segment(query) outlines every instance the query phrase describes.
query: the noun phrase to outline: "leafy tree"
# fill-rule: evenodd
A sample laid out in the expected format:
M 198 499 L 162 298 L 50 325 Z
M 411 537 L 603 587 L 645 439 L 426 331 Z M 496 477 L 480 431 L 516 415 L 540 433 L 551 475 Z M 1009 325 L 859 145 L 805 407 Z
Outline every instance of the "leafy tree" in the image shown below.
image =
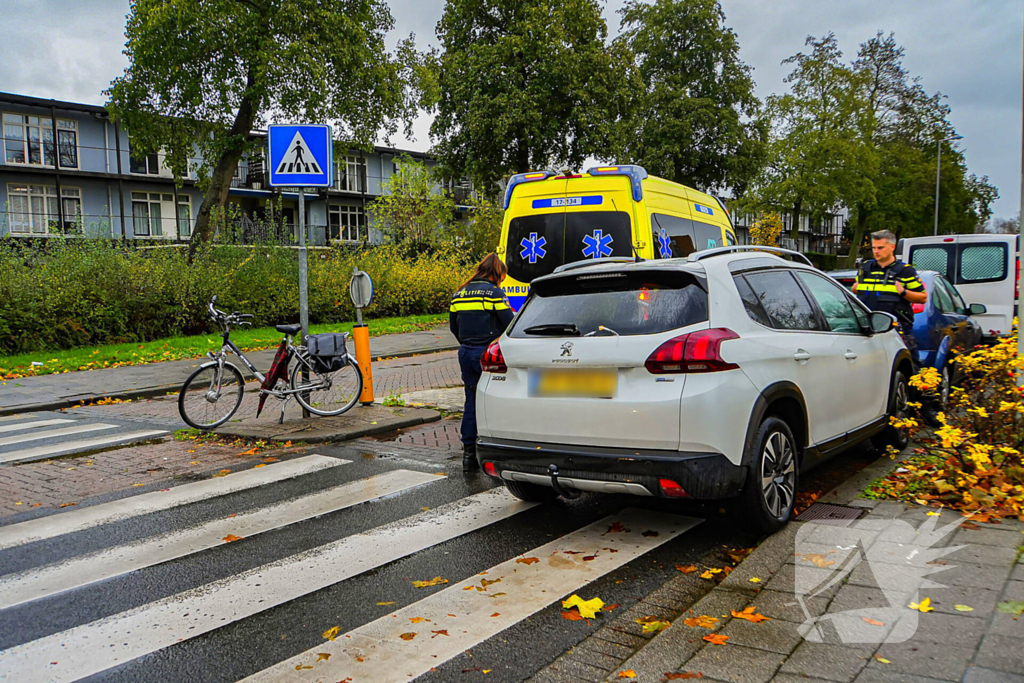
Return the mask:
M 414 253 L 431 247 L 450 229 L 455 213 L 455 202 L 442 192 L 436 177 L 429 167 L 406 156 L 397 161 L 398 170 L 384 183 L 383 194 L 369 205 L 369 211 L 377 227 L 388 241 L 405 245 Z
M 1020 234 L 1020 223 L 1021 215 L 1019 211 L 1017 216 L 1008 219 L 1000 218 L 995 218 L 992 223 L 992 232 L 999 234 Z
M 626 133 L 623 137 L 625 157 L 666 178 L 704 190 L 731 189 L 739 195 L 760 166 L 768 123 L 760 118 L 760 103 L 755 94 L 750 67 L 740 60 L 738 36 L 725 23 L 725 15 L 718 0 L 656 0 L 652 5 L 638 0 L 629 0 L 621 11 L 623 32 L 616 42 L 623 52 L 633 53 L 642 83 L 625 124 Z
M 128 66 L 123 76 L 114 80 L 109 90 L 109 109 L 131 134 L 133 151 L 144 154 L 165 150 L 175 175 L 182 178 L 194 163 L 204 191 L 191 246 L 212 239 L 211 209 L 224 206 L 234 171 L 242 154 L 264 143 L 251 139 L 250 131 L 264 126 L 271 115 L 295 122 L 330 122 L 341 139 L 369 145 L 380 131 L 395 132 L 398 118 L 409 120 L 416 99 L 403 85 L 408 74 L 385 50 L 384 36 L 394 23 L 385 1 L 378 0 L 132 0 L 126 28 Z
M 778 246 L 778 240 L 783 230 L 783 224 L 781 218 L 778 213 L 773 212 L 769 212 L 759 216 L 751 225 L 749 229 L 750 238 L 752 243 L 757 245 L 772 246 Z
M 454 227 L 458 240 L 467 247 L 475 258 L 481 258 L 487 254 L 496 250 L 500 236 L 504 213 L 502 205 L 493 201 L 482 195 L 478 195 L 471 200 L 468 218 L 463 222 L 457 222 Z
M 857 81 L 858 75 L 842 62 L 842 54 L 832 33 L 822 38 L 808 37 L 805 44 L 811 47 L 810 54 L 799 53 L 783 61 L 795 67 L 785 80 L 790 86 L 789 94 L 769 96 L 767 103 L 772 128 L 765 166 L 752 184 L 751 195 L 741 204 L 756 208 L 777 208 L 788 210 L 792 218 L 792 239 L 797 240 L 801 214 L 807 214 L 816 220 L 841 208 L 874 201 L 874 188 L 869 178 L 878 160 L 859 138 L 857 121 L 864 107 Z
M 627 105 L 630 73 L 629 58 L 619 49 L 606 46 L 607 27 L 597 0 L 449 0 L 436 30 L 443 51 L 435 55 L 438 99 L 431 134 L 440 158 L 450 176 L 472 176 L 478 188 L 487 188 L 511 172 L 523 172 L 556 164 L 577 167 L 589 156 L 613 156 L 616 125 Z

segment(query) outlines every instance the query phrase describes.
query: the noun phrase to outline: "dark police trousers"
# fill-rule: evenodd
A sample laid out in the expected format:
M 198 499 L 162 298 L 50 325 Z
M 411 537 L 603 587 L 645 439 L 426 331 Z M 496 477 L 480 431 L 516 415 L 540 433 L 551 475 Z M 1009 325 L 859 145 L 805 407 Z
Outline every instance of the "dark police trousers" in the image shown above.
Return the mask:
M 461 428 L 461 440 L 464 445 L 471 445 L 476 443 L 477 434 L 476 411 L 476 389 L 482 374 L 480 362 L 482 356 L 487 348 L 482 346 L 469 346 L 463 345 L 459 347 L 458 356 L 462 377 L 465 387 L 465 405 Z

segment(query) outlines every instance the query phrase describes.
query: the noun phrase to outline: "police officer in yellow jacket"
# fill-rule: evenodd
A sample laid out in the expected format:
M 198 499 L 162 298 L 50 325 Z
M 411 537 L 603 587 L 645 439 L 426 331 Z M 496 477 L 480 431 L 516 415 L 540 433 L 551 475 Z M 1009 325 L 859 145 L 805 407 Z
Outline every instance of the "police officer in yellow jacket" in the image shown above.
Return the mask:
M 468 472 L 478 468 L 475 445 L 477 435 L 475 393 L 482 373 L 480 360 L 487 347 L 504 332 L 513 318 L 513 313 L 507 299 L 499 286 L 507 274 L 507 267 L 495 253 L 490 253 L 479 263 L 472 278 L 461 287 L 452 297 L 449 319 L 451 332 L 461 342 L 458 356 L 465 389 L 465 405 L 461 429 L 461 438 L 463 445 L 463 471 Z
M 874 259 L 868 261 L 862 265 L 853 290 L 861 301 L 874 311 L 883 311 L 894 315 L 899 323 L 899 332 L 911 354 L 914 365 L 918 367 L 917 345 L 912 332 L 914 317 L 912 304 L 927 302 L 927 292 L 915 269 L 895 258 L 896 236 L 890 231 L 872 232 L 872 248 Z

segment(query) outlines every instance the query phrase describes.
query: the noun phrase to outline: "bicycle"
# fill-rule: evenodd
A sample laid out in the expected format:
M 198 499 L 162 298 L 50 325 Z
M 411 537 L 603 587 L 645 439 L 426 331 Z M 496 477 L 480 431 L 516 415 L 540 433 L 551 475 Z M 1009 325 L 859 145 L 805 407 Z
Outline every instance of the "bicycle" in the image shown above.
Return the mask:
M 221 330 L 223 344 L 218 352 L 207 352 L 210 362 L 203 364 L 186 379 L 179 394 L 178 403 L 180 416 L 189 426 L 202 430 L 214 429 L 229 420 L 239 408 L 243 397 L 245 380 L 240 370 L 226 359 L 229 353 L 236 355 L 261 383 L 259 413 L 267 396 L 286 401 L 293 398 L 310 413 L 326 417 L 340 415 L 355 406 L 362 391 L 363 378 L 356 360 L 347 350 L 347 334 L 309 335 L 306 342 L 334 348 L 330 355 L 311 354 L 309 346 L 292 345 L 292 338 L 301 331 L 300 325 L 277 325 L 275 329 L 285 335 L 268 375 L 261 374 L 229 337 L 232 325 L 252 325 L 246 320 L 254 316 L 237 312 L 228 314 L 213 307 L 218 297 L 214 296 L 208 306 L 212 318 Z M 289 368 L 295 362 L 288 381 Z M 282 405 L 281 421 L 285 413 Z

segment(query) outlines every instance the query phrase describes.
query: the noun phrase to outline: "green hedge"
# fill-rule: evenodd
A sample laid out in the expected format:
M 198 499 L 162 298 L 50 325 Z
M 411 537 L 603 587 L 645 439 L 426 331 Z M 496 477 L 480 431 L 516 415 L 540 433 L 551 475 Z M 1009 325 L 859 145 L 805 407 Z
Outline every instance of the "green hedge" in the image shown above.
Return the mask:
M 256 326 L 298 321 L 297 249 L 271 246 L 214 246 L 199 252 L 191 265 L 187 263 L 187 249 L 170 247 L 142 249 L 102 240 L 57 240 L 31 246 L 9 239 L 0 240 L 0 353 L 7 354 L 99 344 L 138 341 L 213 331 L 206 308 L 211 296 L 218 295 L 218 309 L 254 313 Z M 355 314 L 346 288 L 355 264 L 372 275 L 375 287 L 374 301 L 366 314 L 378 317 L 444 312 L 452 293 L 473 270 L 469 255 L 455 248 L 443 248 L 432 253 L 409 256 L 394 246 L 372 248 L 316 250 L 309 251 L 309 292 L 310 320 L 315 323 L 351 321 Z

